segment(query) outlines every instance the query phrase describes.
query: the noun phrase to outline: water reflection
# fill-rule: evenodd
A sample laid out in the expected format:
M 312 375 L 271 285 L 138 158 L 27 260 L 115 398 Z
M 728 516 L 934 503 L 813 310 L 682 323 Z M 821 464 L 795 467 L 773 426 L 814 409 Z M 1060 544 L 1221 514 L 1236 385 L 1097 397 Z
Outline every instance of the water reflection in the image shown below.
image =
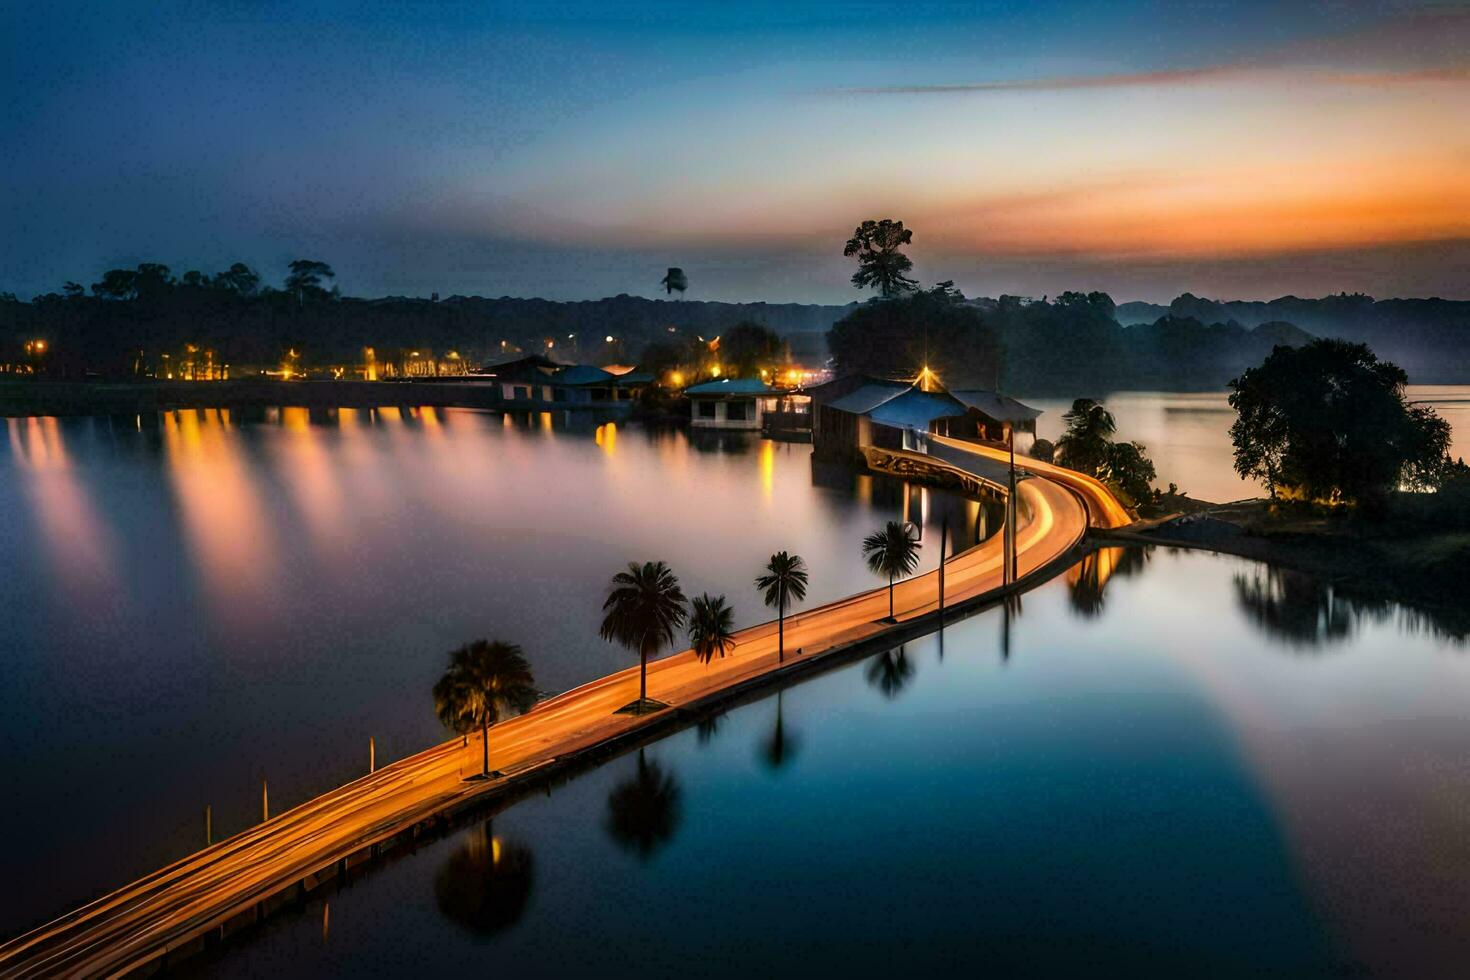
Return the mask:
M 620 846 L 645 862 L 673 838 L 681 818 L 681 788 L 672 773 L 667 773 L 658 763 L 647 760 L 644 749 L 639 749 L 635 776 L 616 785 L 608 796 L 605 827 L 610 837 Z
M 759 756 L 764 765 L 772 771 L 779 771 L 792 761 L 800 744 L 800 737 L 787 731 L 784 723 L 783 700 L 784 689 L 778 689 L 776 700 L 776 716 L 774 726 L 769 736 L 760 743 Z
M 470 832 L 466 841 L 439 869 L 433 882 L 437 907 L 443 915 L 477 936 L 491 936 L 510 928 L 520 920 L 526 908 L 532 888 L 534 872 L 532 853 L 527 846 L 495 837 L 491 821 L 487 821 Z
M 1094 618 L 1102 614 L 1104 606 L 1104 592 L 1109 581 L 1113 576 L 1129 577 L 1142 571 L 1148 559 L 1149 549 L 1137 547 L 1112 547 L 1099 549 L 1087 555 L 1066 572 L 1071 609 L 1083 618 Z
M 886 698 L 891 700 L 897 698 L 913 679 L 916 671 L 912 662 L 907 655 L 903 645 L 894 650 L 884 651 L 871 659 L 865 670 L 865 677 L 870 686 L 877 690 Z

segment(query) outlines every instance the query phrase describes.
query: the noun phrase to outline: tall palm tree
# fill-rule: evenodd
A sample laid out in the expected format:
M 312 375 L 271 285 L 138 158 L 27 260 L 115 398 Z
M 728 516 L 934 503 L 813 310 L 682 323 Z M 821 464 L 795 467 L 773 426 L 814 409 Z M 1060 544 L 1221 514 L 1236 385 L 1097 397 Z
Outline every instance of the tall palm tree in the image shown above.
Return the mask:
M 763 591 L 765 605 L 778 609 L 778 662 L 784 662 L 784 617 L 786 609 L 792 602 L 799 602 L 805 598 L 808 581 L 807 565 L 799 555 L 791 555 L 783 550 L 772 555 L 763 573 L 755 581 L 756 588 Z
M 519 645 L 481 639 L 450 652 L 450 665 L 432 689 L 436 713 L 441 723 L 454 732 L 464 735 L 478 727 L 482 733 L 482 776 L 490 776 L 488 760 L 488 729 L 508 717 L 530 710 L 537 698 L 531 669 Z
M 869 535 L 863 540 L 862 549 L 868 567 L 873 573 L 887 576 L 889 585 L 889 621 L 895 620 L 893 593 L 895 579 L 910 576 L 917 568 L 919 561 L 918 553 L 922 546 L 916 536 L 916 529 L 911 522 L 888 521 L 884 528 Z
M 640 693 L 638 701 L 632 708 L 638 714 L 657 706 L 649 703 L 646 692 L 646 671 L 648 658 L 674 639 L 675 632 L 687 619 L 686 599 L 676 577 L 663 561 L 642 563 L 630 562 L 627 570 L 613 576 L 609 594 L 603 605 L 605 615 L 598 634 L 605 640 L 618 643 L 637 652 L 640 658 Z
M 733 611 L 727 604 L 724 596 L 711 597 L 707 593 L 692 599 L 689 620 L 689 636 L 694 654 L 707 665 L 717 653 L 722 659 L 736 644 L 733 635 Z

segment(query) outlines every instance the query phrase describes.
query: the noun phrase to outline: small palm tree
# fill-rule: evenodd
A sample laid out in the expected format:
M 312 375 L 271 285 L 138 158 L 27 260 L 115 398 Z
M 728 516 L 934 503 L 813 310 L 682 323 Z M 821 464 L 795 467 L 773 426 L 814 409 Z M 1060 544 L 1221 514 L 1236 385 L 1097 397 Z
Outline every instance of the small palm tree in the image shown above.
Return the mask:
M 631 709 L 637 714 L 660 706 L 648 702 L 646 690 L 647 659 L 666 644 L 672 643 L 675 633 L 687 619 L 686 599 L 676 577 L 663 561 L 639 563 L 630 562 L 627 570 L 613 576 L 609 594 L 603 605 L 605 615 L 598 634 L 605 640 L 618 643 L 637 652 L 640 658 L 640 696 Z
M 724 596 L 712 597 L 706 593 L 692 600 L 689 621 L 689 637 L 693 651 L 702 662 L 708 664 L 717 654 L 722 658 L 736 645 L 733 635 L 733 611 L 727 604 Z
M 1061 416 L 1068 428 L 1055 444 L 1055 458 L 1069 468 L 1095 476 L 1108 460 L 1112 437 L 1116 431 L 1116 419 L 1102 404 L 1092 399 L 1083 398 L 1075 400 L 1071 408 Z
M 887 576 L 889 585 L 889 622 L 894 620 L 894 607 L 893 592 L 895 580 L 909 576 L 916 570 L 919 562 L 918 552 L 922 546 L 916 536 L 916 529 L 911 522 L 888 521 L 883 529 L 869 535 L 863 540 L 862 549 L 868 567 L 873 573 Z
M 478 727 L 482 733 L 482 775 L 488 777 L 490 773 L 488 758 L 488 729 L 509 716 L 530 710 L 537 698 L 531 669 L 520 647 L 509 643 L 480 639 L 450 652 L 450 665 L 433 688 L 436 715 L 447 728 L 463 736 Z
M 807 565 L 799 555 L 791 555 L 783 550 L 772 555 L 763 573 L 755 581 L 756 588 L 763 591 L 765 605 L 778 609 L 778 662 L 784 662 L 784 615 L 788 606 L 805 598 L 808 581 Z

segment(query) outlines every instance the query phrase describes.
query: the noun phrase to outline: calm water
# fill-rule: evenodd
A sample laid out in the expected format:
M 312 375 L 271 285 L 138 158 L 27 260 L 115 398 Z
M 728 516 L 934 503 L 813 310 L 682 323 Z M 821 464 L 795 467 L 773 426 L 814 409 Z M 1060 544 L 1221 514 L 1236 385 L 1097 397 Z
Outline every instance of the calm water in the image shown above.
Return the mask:
M 1258 484 L 1241 480 L 1233 471 L 1233 450 L 1228 432 L 1235 416 L 1224 393 L 1114 392 L 1103 399 L 1118 421 L 1118 438 L 1144 442 L 1155 463 L 1161 485 L 1176 482 L 1181 490 L 1201 499 L 1222 502 L 1264 495 Z M 1429 405 L 1453 426 L 1453 455 L 1470 459 L 1470 386 L 1435 386 L 1408 386 L 1408 399 Z M 1055 440 L 1065 428 L 1060 416 L 1070 407 L 1070 400 L 1025 399 L 1044 412 L 1037 424 L 1038 437 Z
M 811 601 L 827 601 L 877 584 L 859 562 L 859 539 L 886 518 L 928 519 L 926 565 L 938 558 L 933 539 L 943 513 L 957 529 L 980 508 L 893 482 L 813 469 L 808 447 L 734 436 L 707 439 L 580 421 L 569 431 L 562 416 L 392 410 L 319 414 L 287 409 L 250 420 L 188 410 L 152 419 L 0 419 L 0 601 L 5 612 L 0 745 L 15 806 L 0 812 L 5 840 L 27 842 L 0 855 L 0 881 L 31 881 L 27 890 L 0 888 L 0 933 L 12 933 L 187 853 L 203 840 L 203 808 L 211 804 L 217 839 L 258 820 L 264 778 L 274 813 L 364 772 L 372 735 L 380 765 L 444 739 L 428 695 L 450 649 L 480 635 L 522 643 L 545 691 L 562 690 L 635 662 L 595 636 L 607 580 L 630 560 L 666 559 L 690 592 L 727 592 L 742 625 L 767 620 L 751 583 L 767 556 L 782 547 L 802 553 L 811 565 Z
M 688 730 L 597 769 L 320 895 L 194 971 L 227 976 L 292 975 L 892 976 L 987 971 L 999 976 L 1459 976 L 1470 949 L 1470 769 L 1470 658 L 1465 647 L 1436 637 L 1412 615 L 1391 607 L 1359 608 L 1311 583 L 1241 560 L 1197 553 L 1115 551 L 1025 596 L 1018 616 L 993 609 L 928 638 L 728 712 L 711 731 Z
M 196 971 L 232 975 L 393 975 L 501 970 L 536 975 L 960 970 L 982 964 L 1002 974 L 1450 975 L 1470 956 L 1470 651 L 1417 615 L 1389 604 L 1357 605 L 1305 578 L 1228 557 L 1114 550 L 1026 596 L 1018 615 L 989 611 L 928 639 L 729 712 L 712 731 L 679 733 L 557 788 L 324 894 Z M 0 552 L 6 625 L 0 739 L 16 804 L 3 810 L 4 856 L 0 932 L 10 933 L 199 846 L 206 802 L 222 836 L 257 819 L 262 775 L 276 811 L 362 772 L 370 734 L 384 763 L 440 739 L 427 694 L 449 648 L 479 634 L 522 641 L 546 690 L 559 690 L 629 662 L 594 636 L 605 579 L 629 558 L 665 557 L 691 589 L 727 592 L 743 624 L 765 617 L 747 583 L 770 550 L 792 547 L 812 563 L 814 602 L 869 586 L 856 541 L 880 520 L 901 515 L 962 523 L 978 507 L 812 465 L 808 447 L 737 438 L 691 440 L 687 434 L 468 412 L 279 413 L 251 421 L 193 412 L 152 419 L 10 420 L 0 450 Z

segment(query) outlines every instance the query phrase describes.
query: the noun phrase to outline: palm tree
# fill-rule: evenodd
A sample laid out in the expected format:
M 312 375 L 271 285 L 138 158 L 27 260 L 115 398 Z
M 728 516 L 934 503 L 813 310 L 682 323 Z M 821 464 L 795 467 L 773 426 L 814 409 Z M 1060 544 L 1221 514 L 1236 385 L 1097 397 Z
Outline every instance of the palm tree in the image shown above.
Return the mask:
M 689 638 L 694 652 L 701 661 L 708 664 L 717 653 L 722 658 L 736 645 L 733 635 L 733 611 L 727 604 L 724 596 L 712 597 L 706 593 L 692 600 L 689 621 Z
M 873 573 L 887 576 L 889 584 L 889 622 L 894 620 L 893 588 L 896 579 L 910 576 L 916 569 L 919 562 L 918 552 L 922 546 L 915 535 L 915 526 L 909 522 L 888 521 L 883 529 L 867 536 L 862 542 L 862 550 L 869 569 Z
M 789 603 L 802 601 L 805 597 L 808 580 L 808 572 L 804 560 L 798 555 L 791 555 L 783 550 L 772 555 L 764 572 L 755 581 L 756 588 L 764 591 L 764 604 L 778 609 L 778 662 L 784 662 L 784 615 Z
M 531 669 L 520 647 L 509 643 L 480 639 L 450 652 L 450 665 L 433 688 L 436 715 L 447 728 L 463 736 L 478 727 L 482 733 L 482 777 L 490 776 L 488 760 L 488 729 L 509 716 L 530 710 L 537 698 Z
M 635 715 L 660 706 L 649 703 L 646 692 L 646 661 L 665 644 L 672 643 L 675 633 L 686 620 L 685 598 L 676 577 L 663 561 L 642 563 L 630 562 L 627 570 L 616 574 L 612 579 L 610 592 L 603 605 L 605 616 L 598 634 L 606 641 L 619 643 L 640 655 L 640 693 L 638 701 L 631 707 Z

